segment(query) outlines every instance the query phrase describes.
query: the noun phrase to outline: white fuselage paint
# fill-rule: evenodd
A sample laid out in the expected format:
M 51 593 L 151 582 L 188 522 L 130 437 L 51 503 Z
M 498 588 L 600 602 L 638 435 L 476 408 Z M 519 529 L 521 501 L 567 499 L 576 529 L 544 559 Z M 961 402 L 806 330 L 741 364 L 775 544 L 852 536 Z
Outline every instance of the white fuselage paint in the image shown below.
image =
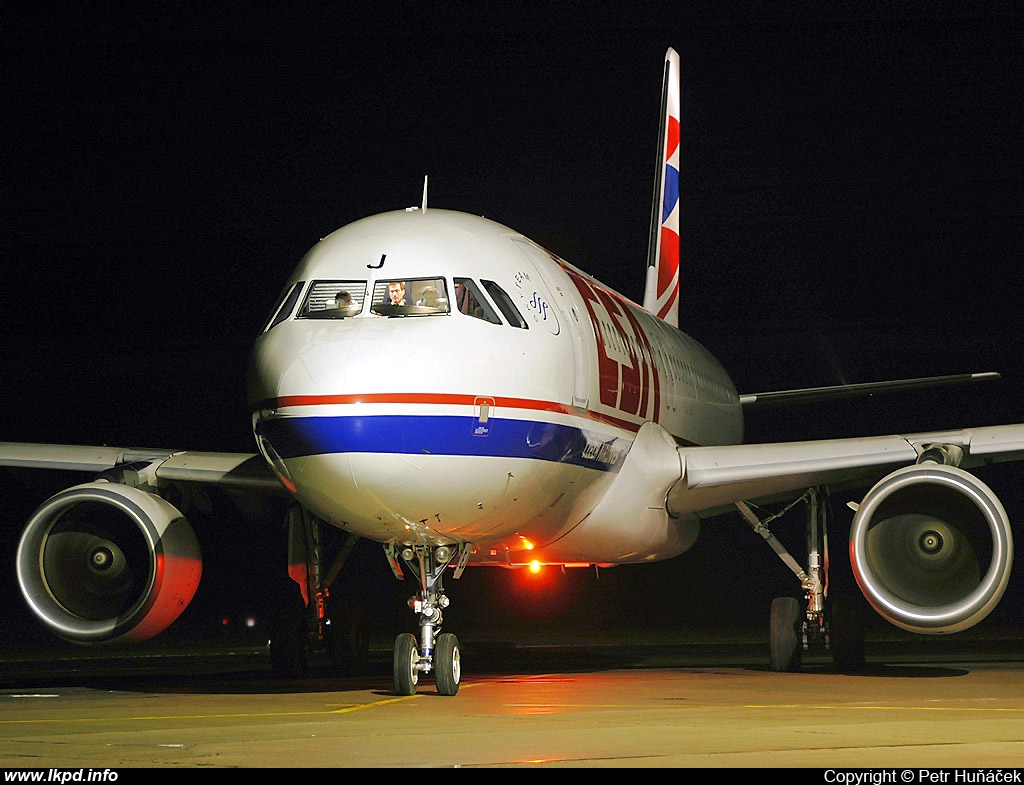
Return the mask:
M 735 388 L 720 364 L 697 342 L 509 228 L 479 217 L 431 208 L 381 214 L 350 224 L 318 242 L 301 261 L 285 288 L 297 290 L 289 306 L 256 341 L 251 358 L 249 392 L 258 444 L 300 503 L 331 524 L 381 542 L 469 542 L 472 563 L 521 564 L 535 559 L 563 563 L 612 563 L 669 558 L 688 548 L 696 535 L 695 520 L 673 520 L 665 511 L 661 486 L 680 477 L 676 446 L 739 443 L 743 421 Z M 451 305 L 449 314 L 384 316 L 370 312 L 376 282 L 420 280 L 438 278 Z M 470 279 L 482 290 L 495 285 L 505 292 L 525 321 L 525 328 L 477 319 L 456 309 L 456 279 Z M 303 310 L 311 286 L 333 281 L 365 282 L 365 301 L 346 318 L 310 318 Z M 646 447 L 633 449 L 643 426 Z M 501 305 L 488 294 L 491 311 L 501 314 Z

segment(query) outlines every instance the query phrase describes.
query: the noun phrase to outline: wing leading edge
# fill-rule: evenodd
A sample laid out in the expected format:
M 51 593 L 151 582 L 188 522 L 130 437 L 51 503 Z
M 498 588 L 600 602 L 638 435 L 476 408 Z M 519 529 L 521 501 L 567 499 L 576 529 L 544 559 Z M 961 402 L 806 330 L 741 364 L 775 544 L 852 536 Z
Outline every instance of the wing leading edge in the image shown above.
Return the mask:
M 121 467 L 143 464 L 152 467 L 153 478 L 166 482 L 190 482 L 217 485 L 230 488 L 283 492 L 284 488 L 262 457 L 252 453 L 231 453 L 184 451 L 162 449 L 0 442 L 0 466 L 99 473 Z
M 781 443 L 771 443 L 700 447 L 680 447 L 681 477 L 669 493 L 667 502 L 670 513 L 676 516 L 694 512 L 703 512 L 741 501 L 757 500 L 818 485 L 868 485 L 888 471 L 932 459 L 931 448 L 953 448 L 958 451 L 955 463 L 965 469 L 983 465 L 1024 459 L 1024 424 L 911 434 Z

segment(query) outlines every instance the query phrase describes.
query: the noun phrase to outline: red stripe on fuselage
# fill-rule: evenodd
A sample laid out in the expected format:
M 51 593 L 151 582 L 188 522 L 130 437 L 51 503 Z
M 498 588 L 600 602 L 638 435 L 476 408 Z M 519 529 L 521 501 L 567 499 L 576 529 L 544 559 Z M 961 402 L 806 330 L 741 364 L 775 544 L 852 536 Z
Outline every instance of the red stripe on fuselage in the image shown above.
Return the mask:
M 481 396 L 468 394 L 423 393 L 358 393 L 354 394 L 322 395 L 298 395 L 284 396 L 258 404 L 257 408 L 276 408 L 304 406 L 350 404 L 395 404 L 429 404 L 474 405 Z M 573 414 L 571 407 L 555 402 L 509 397 L 486 396 L 493 399 L 495 405 L 516 408 L 555 412 L 567 414 Z
M 418 404 L 475 405 L 481 396 L 465 394 L 419 393 L 363 393 L 359 394 L 314 395 L 292 395 L 261 401 L 254 405 L 254 410 L 314 406 L 364 404 Z M 489 396 L 496 408 L 503 407 L 552 412 L 606 424 L 636 433 L 643 423 L 630 421 L 625 419 L 592 411 L 579 411 L 563 403 L 513 397 Z M 675 439 L 682 446 L 695 446 L 685 440 Z

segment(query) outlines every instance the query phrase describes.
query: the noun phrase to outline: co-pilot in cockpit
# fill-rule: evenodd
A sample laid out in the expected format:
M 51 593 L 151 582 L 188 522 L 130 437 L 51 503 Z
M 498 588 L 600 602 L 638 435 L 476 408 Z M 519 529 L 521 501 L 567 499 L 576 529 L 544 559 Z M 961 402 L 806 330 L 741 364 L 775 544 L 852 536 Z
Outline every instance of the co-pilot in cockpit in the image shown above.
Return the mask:
M 428 286 L 423 289 L 422 295 L 416 300 L 416 305 L 437 308 L 439 297 L 437 289 L 432 286 Z

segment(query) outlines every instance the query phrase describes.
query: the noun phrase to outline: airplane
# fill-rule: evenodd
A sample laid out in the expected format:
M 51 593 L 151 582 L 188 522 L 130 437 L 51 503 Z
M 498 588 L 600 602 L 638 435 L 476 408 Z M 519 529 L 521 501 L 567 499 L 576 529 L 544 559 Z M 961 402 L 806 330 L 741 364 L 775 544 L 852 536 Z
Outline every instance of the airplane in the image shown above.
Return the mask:
M 758 407 L 998 379 L 989 372 L 740 394 L 723 366 L 702 344 L 679 329 L 679 55 L 669 48 L 665 56 L 644 300 L 636 303 L 517 231 L 484 217 L 428 206 L 427 178 L 419 205 L 362 218 L 324 237 L 297 263 L 251 350 L 247 382 L 255 452 L 225 453 L 61 444 L 0 443 L 0 466 L 81 472 L 84 480 L 42 501 L 23 529 L 15 557 L 19 587 L 31 611 L 51 634 L 84 645 L 146 641 L 174 624 L 196 593 L 203 571 L 199 542 L 177 501 L 201 485 L 278 502 L 286 509 L 288 582 L 271 636 L 270 655 L 276 675 L 302 675 L 312 646 L 326 643 L 340 657 L 358 658 L 365 644 L 358 630 L 332 625 L 326 602 L 337 573 L 359 539 L 378 543 L 396 579 L 417 583 L 410 605 L 417 633 L 399 632 L 393 646 L 393 686 L 398 695 L 414 695 L 422 677 L 433 675 L 439 695 L 457 695 L 463 675 L 457 634 L 443 629 L 447 578 L 457 582 L 467 568 L 608 567 L 670 560 L 693 547 L 705 519 L 738 513 L 791 570 L 803 597 L 775 597 L 769 616 L 769 666 L 778 671 L 799 670 L 804 652 L 823 645 L 843 669 L 864 667 L 864 627 L 829 591 L 825 497 L 832 488 L 866 488 L 850 525 L 850 561 L 857 585 L 877 614 L 901 629 L 931 635 L 967 630 L 990 614 L 1007 588 L 1013 557 L 1011 522 L 998 496 L 969 469 L 1024 457 L 1024 425 L 778 443 L 744 443 L 744 414 Z M 774 535 L 760 505 L 778 500 L 807 506 L 807 561 L 799 562 Z M 345 543 L 329 561 L 324 532 L 340 531 Z

